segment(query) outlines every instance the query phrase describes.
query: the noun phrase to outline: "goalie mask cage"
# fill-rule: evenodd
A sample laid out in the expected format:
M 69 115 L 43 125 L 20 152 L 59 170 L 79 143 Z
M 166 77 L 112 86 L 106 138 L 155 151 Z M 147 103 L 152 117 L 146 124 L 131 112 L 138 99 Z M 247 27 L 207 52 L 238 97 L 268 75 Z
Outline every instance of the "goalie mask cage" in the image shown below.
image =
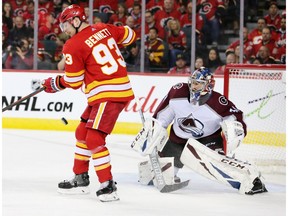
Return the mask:
M 247 125 L 247 135 L 244 139 L 242 144 L 236 151 L 236 158 L 247 160 L 250 162 L 254 162 L 263 173 L 286 173 L 286 86 L 286 69 L 285 65 L 262 65 L 232 64 L 226 66 L 224 77 L 224 95 L 234 103 L 238 109 L 242 110 L 244 114 L 244 120 Z

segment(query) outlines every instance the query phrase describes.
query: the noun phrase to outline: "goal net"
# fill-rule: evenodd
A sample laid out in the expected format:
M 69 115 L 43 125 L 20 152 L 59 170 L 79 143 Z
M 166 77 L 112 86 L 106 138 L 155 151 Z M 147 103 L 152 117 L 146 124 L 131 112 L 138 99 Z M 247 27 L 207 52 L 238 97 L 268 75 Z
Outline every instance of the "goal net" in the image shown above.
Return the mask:
M 245 159 L 256 164 L 262 172 L 271 173 L 286 173 L 286 124 L 286 90 L 285 69 L 285 65 L 254 65 L 235 64 L 227 65 L 224 75 L 224 95 L 232 101 L 244 114 L 244 120 L 247 125 L 247 136 L 244 138 L 243 143 L 236 152 L 237 157 L 241 159 Z

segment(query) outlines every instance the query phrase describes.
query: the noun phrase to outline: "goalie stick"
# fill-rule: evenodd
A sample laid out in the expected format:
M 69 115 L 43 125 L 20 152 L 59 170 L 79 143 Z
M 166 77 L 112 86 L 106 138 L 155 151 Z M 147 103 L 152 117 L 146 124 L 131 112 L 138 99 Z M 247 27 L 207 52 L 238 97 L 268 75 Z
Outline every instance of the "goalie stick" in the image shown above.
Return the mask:
M 167 193 L 175 191 L 185 187 L 188 185 L 190 180 L 182 181 L 184 182 L 176 183 L 171 185 L 167 185 L 165 182 L 163 174 L 161 168 L 157 152 L 156 147 L 155 147 L 152 152 L 149 156 L 152 167 L 153 170 L 155 175 L 155 179 L 157 183 L 157 189 L 162 193 Z M 138 98 L 135 99 L 136 103 L 140 108 L 138 111 L 140 115 L 142 122 L 143 125 L 145 121 L 145 118 L 142 110 L 142 106 Z
M 26 96 L 25 96 L 11 104 L 6 107 L 2 109 L 2 113 L 3 112 L 7 110 L 10 109 L 15 106 L 28 99 L 43 91 L 45 88 L 46 87 L 42 87 Z

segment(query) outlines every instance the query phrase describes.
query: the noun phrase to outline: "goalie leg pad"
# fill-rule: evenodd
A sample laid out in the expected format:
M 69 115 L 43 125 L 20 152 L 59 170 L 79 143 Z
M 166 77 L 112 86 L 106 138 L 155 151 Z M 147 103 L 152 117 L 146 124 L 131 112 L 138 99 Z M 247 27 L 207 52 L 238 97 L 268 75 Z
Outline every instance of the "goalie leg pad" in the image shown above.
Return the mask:
M 150 161 L 143 161 L 138 164 L 139 176 L 139 182 L 144 185 L 153 185 L 151 184 L 157 185 L 157 183 L 155 179 L 155 175 L 151 165 Z M 163 174 L 164 180 L 166 184 L 170 185 L 174 184 L 174 161 L 172 157 L 166 157 L 162 158 L 159 158 L 162 174 Z
M 232 187 L 239 190 L 241 194 L 248 193 L 254 186 L 253 182 L 255 179 L 260 177 L 260 173 L 255 166 L 246 162 L 222 155 L 217 152 L 210 149 L 205 146 L 196 140 L 190 138 L 187 142 L 180 159 L 183 164 L 191 169 L 208 178 L 219 182 Z

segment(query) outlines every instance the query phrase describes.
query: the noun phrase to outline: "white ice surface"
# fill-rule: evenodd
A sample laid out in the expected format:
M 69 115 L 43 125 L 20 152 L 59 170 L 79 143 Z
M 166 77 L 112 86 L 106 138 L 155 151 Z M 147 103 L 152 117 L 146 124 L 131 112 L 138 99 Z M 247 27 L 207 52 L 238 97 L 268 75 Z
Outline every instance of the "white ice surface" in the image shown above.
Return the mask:
M 100 185 L 92 168 L 89 173 L 91 181 L 90 187 L 91 193 L 87 195 L 61 195 L 56 192 L 58 182 L 73 176 L 72 170 L 74 153 L 74 134 L 70 132 L 18 130 L 2 129 L 2 216 L 121 216 L 159 216 L 163 215 L 168 216 L 244 216 L 284 216 L 286 209 L 286 183 L 284 175 L 267 175 L 265 183 L 269 192 L 252 196 L 242 195 L 233 189 L 218 183 L 210 181 L 187 169 L 183 169 L 178 173 L 182 180 L 191 179 L 190 184 L 185 188 L 169 194 L 161 194 L 154 186 L 143 186 L 138 183 L 137 164 L 144 159 L 130 148 L 131 136 L 119 135 L 110 135 L 107 144 L 111 154 L 114 178 L 118 183 L 118 193 L 121 201 L 108 203 L 101 203 L 94 194 Z

